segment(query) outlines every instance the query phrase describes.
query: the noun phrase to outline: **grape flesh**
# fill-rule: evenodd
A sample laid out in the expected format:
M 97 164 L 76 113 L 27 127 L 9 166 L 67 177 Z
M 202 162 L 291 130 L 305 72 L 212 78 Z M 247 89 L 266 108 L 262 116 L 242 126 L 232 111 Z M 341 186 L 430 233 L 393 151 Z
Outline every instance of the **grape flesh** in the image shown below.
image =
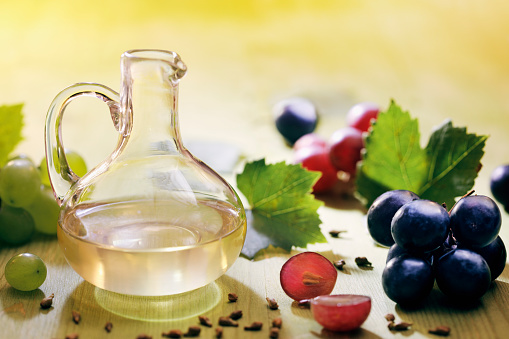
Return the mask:
M 276 127 L 280 133 L 291 146 L 301 137 L 306 134 L 311 133 L 315 130 L 318 120 L 318 114 L 315 105 L 309 100 L 304 98 L 296 97 L 280 101 L 273 107 L 273 111 L 275 118 Z
M 507 256 L 507 251 L 502 239 L 498 236 L 495 240 L 488 245 L 482 248 L 474 250 L 476 253 L 480 254 L 487 263 L 490 269 L 491 277 L 492 281 L 499 277 L 505 268 Z
M 489 245 L 497 236 L 501 227 L 501 216 L 499 208 L 493 200 L 486 196 L 478 195 L 464 197 L 457 202 L 450 212 L 450 225 L 455 238 L 463 246 L 475 248 L 479 248 Z
M 419 198 L 415 193 L 407 190 L 391 190 L 393 191 L 388 191 L 379 196 L 372 204 L 368 210 L 367 215 L 367 222 L 369 233 L 375 241 L 381 245 L 389 247 L 395 243 L 391 232 L 391 223 L 395 214 L 403 205 Z
M 304 252 L 291 257 L 282 267 L 280 273 L 280 283 L 285 293 L 291 298 L 297 301 L 314 298 L 318 296 L 327 295 L 331 293 L 335 285 L 337 277 L 337 270 L 329 260 L 320 254 L 313 252 Z
M 312 146 L 311 147 L 301 148 L 294 153 L 294 159 L 295 163 L 301 163 L 304 168 L 311 171 L 317 171 L 321 173 L 320 177 L 313 187 L 313 193 L 320 193 L 332 190 L 338 181 L 339 179 L 336 169 L 331 164 L 328 152 L 325 148 Z
M 432 289 L 434 284 L 434 275 L 432 265 L 427 261 L 421 258 L 409 255 L 400 255 L 389 260 L 384 269 L 382 276 L 382 282 L 383 288 L 387 296 L 396 303 L 403 305 L 413 305 L 422 302 L 428 296 Z
M 348 126 L 355 128 L 363 132 L 367 132 L 369 129 L 373 120 L 376 120 L 380 110 L 379 106 L 376 104 L 368 102 L 361 102 L 351 107 L 346 116 Z
M 32 161 L 26 158 L 17 158 L 12 160 L 11 160 L 4 166 L 0 172 L 0 195 L 2 202 L 14 207 L 24 207 L 30 204 L 36 197 L 40 188 L 41 182 L 39 171 Z
M 337 170 L 345 172 L 351 175 L 355 175 L 357 167 L 357 163 L 361 160 L 361 151 L 364 147 L 364 142 L 362 132 L 357 129 L 350 127 L 346 127 L 335 131 L 332 135 L 329 141 L 329 148 L 330 158 L 333 165 Z
M 11 258 L 7 263 L 5 267 L 5 277 L 8 283 L 14 288 L 21 291 L 31 291 L 40 287 L 45 281 L 47 274 L 47 268 L 41 258 L 33 254 L 27 253 L 22 253 Z
M 33 219 L 27 211 L 21 208 L 13 207 L 3 203 L 3 200 L 0 209 L 0 240 L 10 245 L 21 245 L 28 242 L 31 238 L 34 232 L 35 227 Z
M 481 297 L 489 288 L 491 281 L 491 277 L 490 270 L 488 265 L 481 255 L 470 250 L 457 248 L 448 252 L 438 259 L 435 266 L 436 277 L 436 281 L 439 288 L 444 294 L 454 299 L 465 301 L 475 300 Z
M 60 208 L 54 197 L 53 192 L 50 188 L 43 185 L 42 184 L 38 195 L 30 205 L 25 208 L 29 212 L 33 219 L 35 224 L 35 230 L 41 233 L 52 235 L 57 233 L 57 225 Z
M 509 211 L 509 164 L 503 165 L 496 167 L 491 174 L 490 181 L 490 188 L 494 198 L 503 205 L 506 211 Z
M 368 317 L 371 309 L 371 297 L 360 295 L 324 295 L 311 299 L 311 310 L 315 320 L 328 330 L 344 332 L 354 330 L 360 327 Z
M 449 215 L 445 208 L 436 202 L 421 199 L 412 201 L 402 206 L 395 214 L 391 223 L 391 233 L 396 243 L 401 247 L 409 251 L 420 252 L 430 252 L 440 247 L 444 242 L 448 235 L 450 220 Z

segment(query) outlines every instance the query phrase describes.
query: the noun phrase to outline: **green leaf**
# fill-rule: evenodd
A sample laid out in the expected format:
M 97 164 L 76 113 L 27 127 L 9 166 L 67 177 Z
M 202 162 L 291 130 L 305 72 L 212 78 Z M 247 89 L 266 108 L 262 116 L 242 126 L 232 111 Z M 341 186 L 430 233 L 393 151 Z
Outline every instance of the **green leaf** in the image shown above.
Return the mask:
M 420 136 L 417 120 L 411 118 L 409 113 L 404 111 L 392 101 L 389 108 L 386 112 L 381 112 L 370 133 L 366 138 L 363 160 L 358 168 L 356 181 L 357 193 L 365 203 L 369 207 L 378 196 L 387 190 L 404 189 L 412 191 L 424 199 L 432 200 L 441 203 L 445 202 L 449 206 L 453 205 L 456 197 L 463 196 L 472 188 L 479 169 L 487 136 L 478 136 L 474 134 L 468 134 L 465 128 L 454 127 L 450 121 L 446 121 L 433 132 L 426 148 L 422 149 L 419 142 Z
M 404 111 L 392 101 L 387 112 L 380 113 L 371 134 L 366 139 L 366 151 L 364 155 L 363 168 L 363 172 L 382 186 L 388 187 L 392 186 L 403 187 L 415 192 L 422 186 L 426 172 L 426 154 L 420 145 L 420 136 L 418 128 L 418 121 L 411 118 L 409 113 Z
M 437 129 L 433 133 L 426 148 L 428 160 L 428 173 L 426 183 L 416 192 L 421 198 L 433 200 L 440 203 L 445 202 L 447 206 L 452 207 L 455 201 L 454 198 L 465 194 L 474 186 L 474 182 L 480 167 L 480 161 L 484 153 L 483 149 L 488 136 L 478 136 L 474 134 L 468 134 L 465 128 L 452 127 L 452 121 L 446 121 Z
M 248 229 L 245 243 L 242 253 L 249 258 L 253 258 L 257 252 L 271 245 L 282 248 L 287 251 L 291 250 L 292 246 L 305 247 L 311 243 L 326 242 L 326 238 L 322 233 L 319 226 L 321 222 L 317 210 L 324 203 L 315 199 L 311 193 L 313 185 L 319 179 L 320 173 L 307 171 L 300 165 L 288 165 L 283 162 L 267 165 L 263 159 L 245 164 L 243 173 L 237 175 L 237 186 L 249 202 L 251 211 L 248 215 Z
M 0 166 L 3 166 L 6 162 L 10 154 L 22 139 L 21 133 L 23 125 L 23 116 L 22 112 L 23 104 L 18 104 L 16 105 L 6 105 L 0 106 Z

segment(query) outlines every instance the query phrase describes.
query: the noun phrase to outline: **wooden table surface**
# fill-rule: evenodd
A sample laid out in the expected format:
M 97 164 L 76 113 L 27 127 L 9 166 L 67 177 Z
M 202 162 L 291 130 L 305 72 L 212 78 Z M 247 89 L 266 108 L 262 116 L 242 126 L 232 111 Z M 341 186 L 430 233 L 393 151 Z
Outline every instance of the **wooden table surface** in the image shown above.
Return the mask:
M 266 157 L 268 162 L 291 161 L 292 154 L 274 128 L 270 107 L 278 100 L 293 95 L 307 96 L 317 104 L 322 120 L 316 131 L 326 137 L 345 124 L 346 110 L 357 101 L 374 101 L 386 108 L 392 98 L 419 120 L 423 145 L 433 127 L 450 117 L 456 126 L 467 126 L 470 132 L 489 135 L 481 171 L 474 187 L 479 194 L 489 195 L 489 175 L 496 166 L 509 162 L 509 20 L 509 3 L 502 1 L 381 1 L 281 1 L 205 1 L 182 2 L 149 0 L 138 2 L 90 0 L 86 2 L 21 0 L 0 3 L 0 105 L 23 102 L 25 118 L 24 139 L 17 149 L 38 161 L 44 156 L 43 129 L 46 111 L 55 95 L 69 84 L 85 81 L 101 83 L 118 90 L 120 53 L 133 48 L 154 48 L 178 51 L 190 69 L 180 86 L 180 122 L 184 143 L 203 140 L 223 142 L 239 148 L 243 161 Z M 455 306 L 435 288 L 423 308 L 412 310 L 400 308 L 386 297 L 380 284 L 387 249 L 375 246 L 366 230 L 365 215 L 355 200 L 329 195 L 319 213 L 328 243 L 307 247 L 332 259 L 346 259 L 346 270 L 340 273 L 333 293 L 359 293 L 372 297 L 371 314 L 360 330 L 346 334 L 325 333 L 308 311 L 294 307 L 279 284 L 279 270 L 288 257 L 305 249 L 295 249 L 290 253 L 266 251 L 252 262 L 240 257 L 225 275 L 206 288 L 174 300 L 122 296 L 98 290 L 75 273 L 66 262 L 55 237 L 38 236 L 25 246 L 0 248 L 0 338 L 62 338 L 71 333 L 78 333 L 80 338 L 134 338 L 143 332 L 159 339 L 163 331 L 197 324 L 197 315 L 206 314 L 216 323 L 218 317 L 239 309 L 245 313 L 238 328 L 224 328 L 224 338 L 267 338 L 271 320 L 277 316 L 284 320 L 280 338 L 370 338 L 433 337 L 426 330 L 439 325 L 451 326 L 450 338 L 503 338 L 509 336 L 509 269 L 502 274 L 479 302 L 469 307 Z M 91 168 L 113 150 L 115 134 L 102 103 L 84 100 L 71 106 L 64 122 L 65 145 L 82 153 Z M 13 255 L 23 252 L 38 254 L 47 264 L 49 275 L 42 287 L 32 292 L 19 292 L 7 285 L 2 268 Z M 408 332 L 390 332 L 383 316 L 388 313 L 414 324 Z M 373 264 L 373 270 L 362 270 L 353 263 L 356 256 L 366 256 Z M 40 299 L 54 292 L 54 306 L 48 310 L 39 309 Z M 509 216 L 503 212 L 502 239 L 509 245 Z M 264 322 L 262 332 L 245 332 L 242 327 L 254 321 Z M 348 231 L 339 239 L 330 238 L 327 231 L 339 228 Z M 279 310 L 268 310 L 265 297 L 277 299 Z M 78 326 L 71 320 L 71 310 L 81 311 L 82 319 Z M 212 338 L 215 330 L 204 327 L 200 338 Z M 238 293 L 238 303 L 227 303 L 227 293 Z M 235 186 L 235 173 L 224 173 L 225 177 Z M 108 320 L 114 324 L 108 335 L 103 328 Z M 171 302 L 181 303 L 182 307 L 170 307 Z

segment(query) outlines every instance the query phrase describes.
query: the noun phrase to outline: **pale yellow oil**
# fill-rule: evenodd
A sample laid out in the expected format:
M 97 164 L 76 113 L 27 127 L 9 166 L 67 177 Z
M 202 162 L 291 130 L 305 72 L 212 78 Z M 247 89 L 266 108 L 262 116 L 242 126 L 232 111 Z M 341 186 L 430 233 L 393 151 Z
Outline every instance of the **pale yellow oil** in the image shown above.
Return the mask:
M 220 277 L 236 260 L 242 248 L 246 232 L 246 222 L 244 216 L 224 202 L 202 200 L 193 202 L 181 202 L 177 200 L 159 201 L 149 200 L 107 204 L 81 205 L 61 217 L 58 229 L 58 240 L 67 260 L 74 270 L 87 281 L 100 288 L 123 294 L 152 296 L 171 295 L 190 291 L 206 285 Z

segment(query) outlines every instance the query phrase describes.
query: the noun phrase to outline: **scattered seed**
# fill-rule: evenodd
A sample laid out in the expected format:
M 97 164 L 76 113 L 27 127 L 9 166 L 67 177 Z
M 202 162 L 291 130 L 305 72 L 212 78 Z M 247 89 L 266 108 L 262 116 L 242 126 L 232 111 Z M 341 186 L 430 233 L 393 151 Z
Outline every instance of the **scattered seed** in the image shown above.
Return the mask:
M 183 334 L 181 330 L 177 329 L 174 329 L 167 332 L 163 332 L 162 334 L 162 337 L 173 338 L 181 338 Z
M 395 323 L 393 322 L 389 322 L 388 327 L 390 330 L 399 331 L 404 331 L 409 329 L 412 325 L 412 323 L 404 322 Z
M 389 313 L 385 315 L 385 319 L 390 322 L 394 322 L 395 320 L 395 316 L 393 315 L 395 314 Z
M 228 317 L 220 317 L 218 323 L 220 326 L 231 327 L 238 327 L 238 323 L 232 319 Z
M 307 286 L 319 284 L 323 278 L 323 277 L 314 273 L 307 271 L 306 270 L 303 274 L 302 279 L 302 283 Z
M 222 338 L 223 333 L 223 329 L 221 327 L 217 327 L 215 330 L 215 337 L 219 339 L 220 338 Z
M 66 335 L 65 339 L 79 339 L 79 334 L 77 333 L 73 333 Z
M 333 264 L 338 270 L 343 270 L 344 265 L 346 264 L 345 260 L 341 259 L 340 260 L 334 261 Z
M 105 327 L 105 329 L 108 333 L 111 332 L 113 325 L 111 322 L 107 322 L 105 325 L 104 329 Z
M 274 339 L 278 338 L 279 336 L 279 328 L 275 327 L 272 327 L 269 332 L 269 338 Z
M 229 316 L 229 318 L 234 319 L 232 320 L 237 320 L 241 318 L 243 315 L 243 314 L 242 310 L 235 310 L 237 311 L 233 311 Z
M 442 336 L 448 336 L 450 333 L 450 329 L 448 326 L 444 326 L 442 325 L 428 330 L 428 333 L 437 335 Z
M 340 234 L 346 232 L 346 230 L 333 230 L 329 231 L 330 236 L 334 238 L 339 238 Z
M 208 327 L 212 327 L 213 325 L 209 318 L 205 316 L 198 316 L 200 324 Z
M 190 326 L 188 329 L 187 333 L 184 334 L 184 337 L 195 337 L 199 336 L 200 332 L 201 332 L 201 328 L 198 326 Z
M 274 319 L 273 319 L 272 323 L 272 327 L 279 328 L 281 328 L 282 324 L 282 319 L 280 318 L 276 318 Z
M 360 267 L 372 267 L 372 263 L 365 257 L 356 257 L 355 259 L 355 263 Z
M 234 293 L 229 293 L 228 296 L 228 300 L 231 302 L 236 302 L 238 300 L 238 296 Z
M 246 326 L 245 325 L 244 330 L 249 331 L 260 331 L 262 329 L 263 325 L 263 323 L 261 322 L 253 322 L 250 326 Z
M 51 294 L 51 295 L 43 299 L 42 300 L 40 303 L 40 307 L 43 309 L 49 309 L 52 305 L 53 300 L 54 296 L 54 294 Z
M 75 324 L 79 324 L 79 323 L 81 319 L 81 317 L 80 312 L 76 311 L 77 310 L 72 310 L 72 317 L 73 321 Z
M 278 303 L 274 300 L 276 299 L 270 298 L 267 297 L 266 299 L 268 303 L 269 308 L 272 310 L 277 310 L 279 308 Z

